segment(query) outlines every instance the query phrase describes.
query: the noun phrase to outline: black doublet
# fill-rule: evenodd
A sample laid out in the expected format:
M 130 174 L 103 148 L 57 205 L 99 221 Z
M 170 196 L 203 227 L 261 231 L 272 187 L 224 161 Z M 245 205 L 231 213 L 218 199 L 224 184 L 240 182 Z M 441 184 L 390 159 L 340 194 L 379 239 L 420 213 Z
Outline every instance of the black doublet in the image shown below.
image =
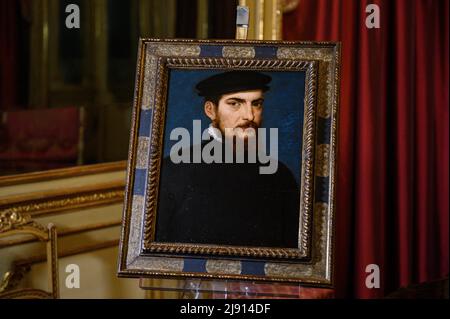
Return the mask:
M 156 242 L 170 242 L 268 247 L 298 247 L 299 201 L 299 193 L 298 186 L 291 172 L 284 164 L 279 161 L 276 173 L 265 175 L 259 174 L 259 166 L 268 164 L 254 163 L 214 163 L 210 164 L 202 163 L 186 163 L 174 164 L 167 156 L 162 163 L 156 233 Z

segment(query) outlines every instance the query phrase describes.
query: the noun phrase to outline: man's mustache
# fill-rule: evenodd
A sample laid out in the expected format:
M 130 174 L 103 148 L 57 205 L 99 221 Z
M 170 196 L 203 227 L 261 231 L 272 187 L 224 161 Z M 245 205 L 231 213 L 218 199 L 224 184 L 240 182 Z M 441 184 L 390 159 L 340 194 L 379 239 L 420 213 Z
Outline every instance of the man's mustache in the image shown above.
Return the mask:
M 238 125 L 238 126 L 235 127 L 238 128 L 245 129 L 250 128 L 257 129 L 258 127 L 258 125 L 254 122 L 246 122 L 246 123 Z

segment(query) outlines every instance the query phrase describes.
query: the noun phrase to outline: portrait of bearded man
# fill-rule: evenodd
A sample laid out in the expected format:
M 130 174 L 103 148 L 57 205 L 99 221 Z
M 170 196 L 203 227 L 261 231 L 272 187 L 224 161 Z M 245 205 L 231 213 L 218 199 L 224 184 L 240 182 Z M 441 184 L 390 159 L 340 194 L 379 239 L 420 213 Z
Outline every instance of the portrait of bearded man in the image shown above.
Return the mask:
M 227 71 L 210 76 L 195 85 L 196 93 L 203 98 L 203 112 L 211 122 L 208 129 L 209 138 L 223 149 L 218 162 L 193 161 L 176 163 L 168 155 L 162 159 L 155 241 L 160 242 L 243 246 L 258 247 L 277 247 L 294 248 L 298 247 L 298 239 L 300 200 L 299 186 L 291 170 L 283 163 L 277 159 L 276 171 L 270 174 L 260 174 L 261 161 L 251 161 L 249 141 L 257 138 L 258 130 L 262 125 L 264 110 L 264 95 L 270 88 L 271 76 L 255 71 Z M 229 162 L 225 160 L 227 138 L 232 141 L 231 147 L 234 159 L 238 158 L 236 143 L 243 142 L 244 148 L 243 161 Z M 195 147 L 205 149 L 207 142 L 192 147 L 187 152 L 192 155 Z

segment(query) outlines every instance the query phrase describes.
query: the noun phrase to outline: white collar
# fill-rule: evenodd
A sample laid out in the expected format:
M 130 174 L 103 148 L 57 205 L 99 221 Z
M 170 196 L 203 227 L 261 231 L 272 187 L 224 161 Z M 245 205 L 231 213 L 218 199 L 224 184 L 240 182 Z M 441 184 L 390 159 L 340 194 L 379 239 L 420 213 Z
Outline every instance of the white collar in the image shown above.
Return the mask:
M 213 125 L 211 123 L 208 128 L 208 131 L 209 135 L 213 137 L 213 139 L 221 143 L 222 143 L 222 137 L 219 129 L 215 127 L 211 126 Z

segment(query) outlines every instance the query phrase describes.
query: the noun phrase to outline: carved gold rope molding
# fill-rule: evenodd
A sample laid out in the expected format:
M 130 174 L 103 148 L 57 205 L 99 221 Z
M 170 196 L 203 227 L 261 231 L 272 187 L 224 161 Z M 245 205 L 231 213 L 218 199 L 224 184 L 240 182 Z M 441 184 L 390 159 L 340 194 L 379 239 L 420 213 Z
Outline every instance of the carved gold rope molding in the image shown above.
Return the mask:
M 0 200 L 0 212 L 5 211 L 14 212 L 20 214 L 28 214 L 34 218 L 38 216 L 47 215 L 82 208 L 108 205 L 109 204 L 123 202 L 125 182 L 121 181 L 85 186 L 81 187 L 67 188 L 61 190 L 40 192 L 35 192 L 23 195 L 17 195 L 4 199 Z

